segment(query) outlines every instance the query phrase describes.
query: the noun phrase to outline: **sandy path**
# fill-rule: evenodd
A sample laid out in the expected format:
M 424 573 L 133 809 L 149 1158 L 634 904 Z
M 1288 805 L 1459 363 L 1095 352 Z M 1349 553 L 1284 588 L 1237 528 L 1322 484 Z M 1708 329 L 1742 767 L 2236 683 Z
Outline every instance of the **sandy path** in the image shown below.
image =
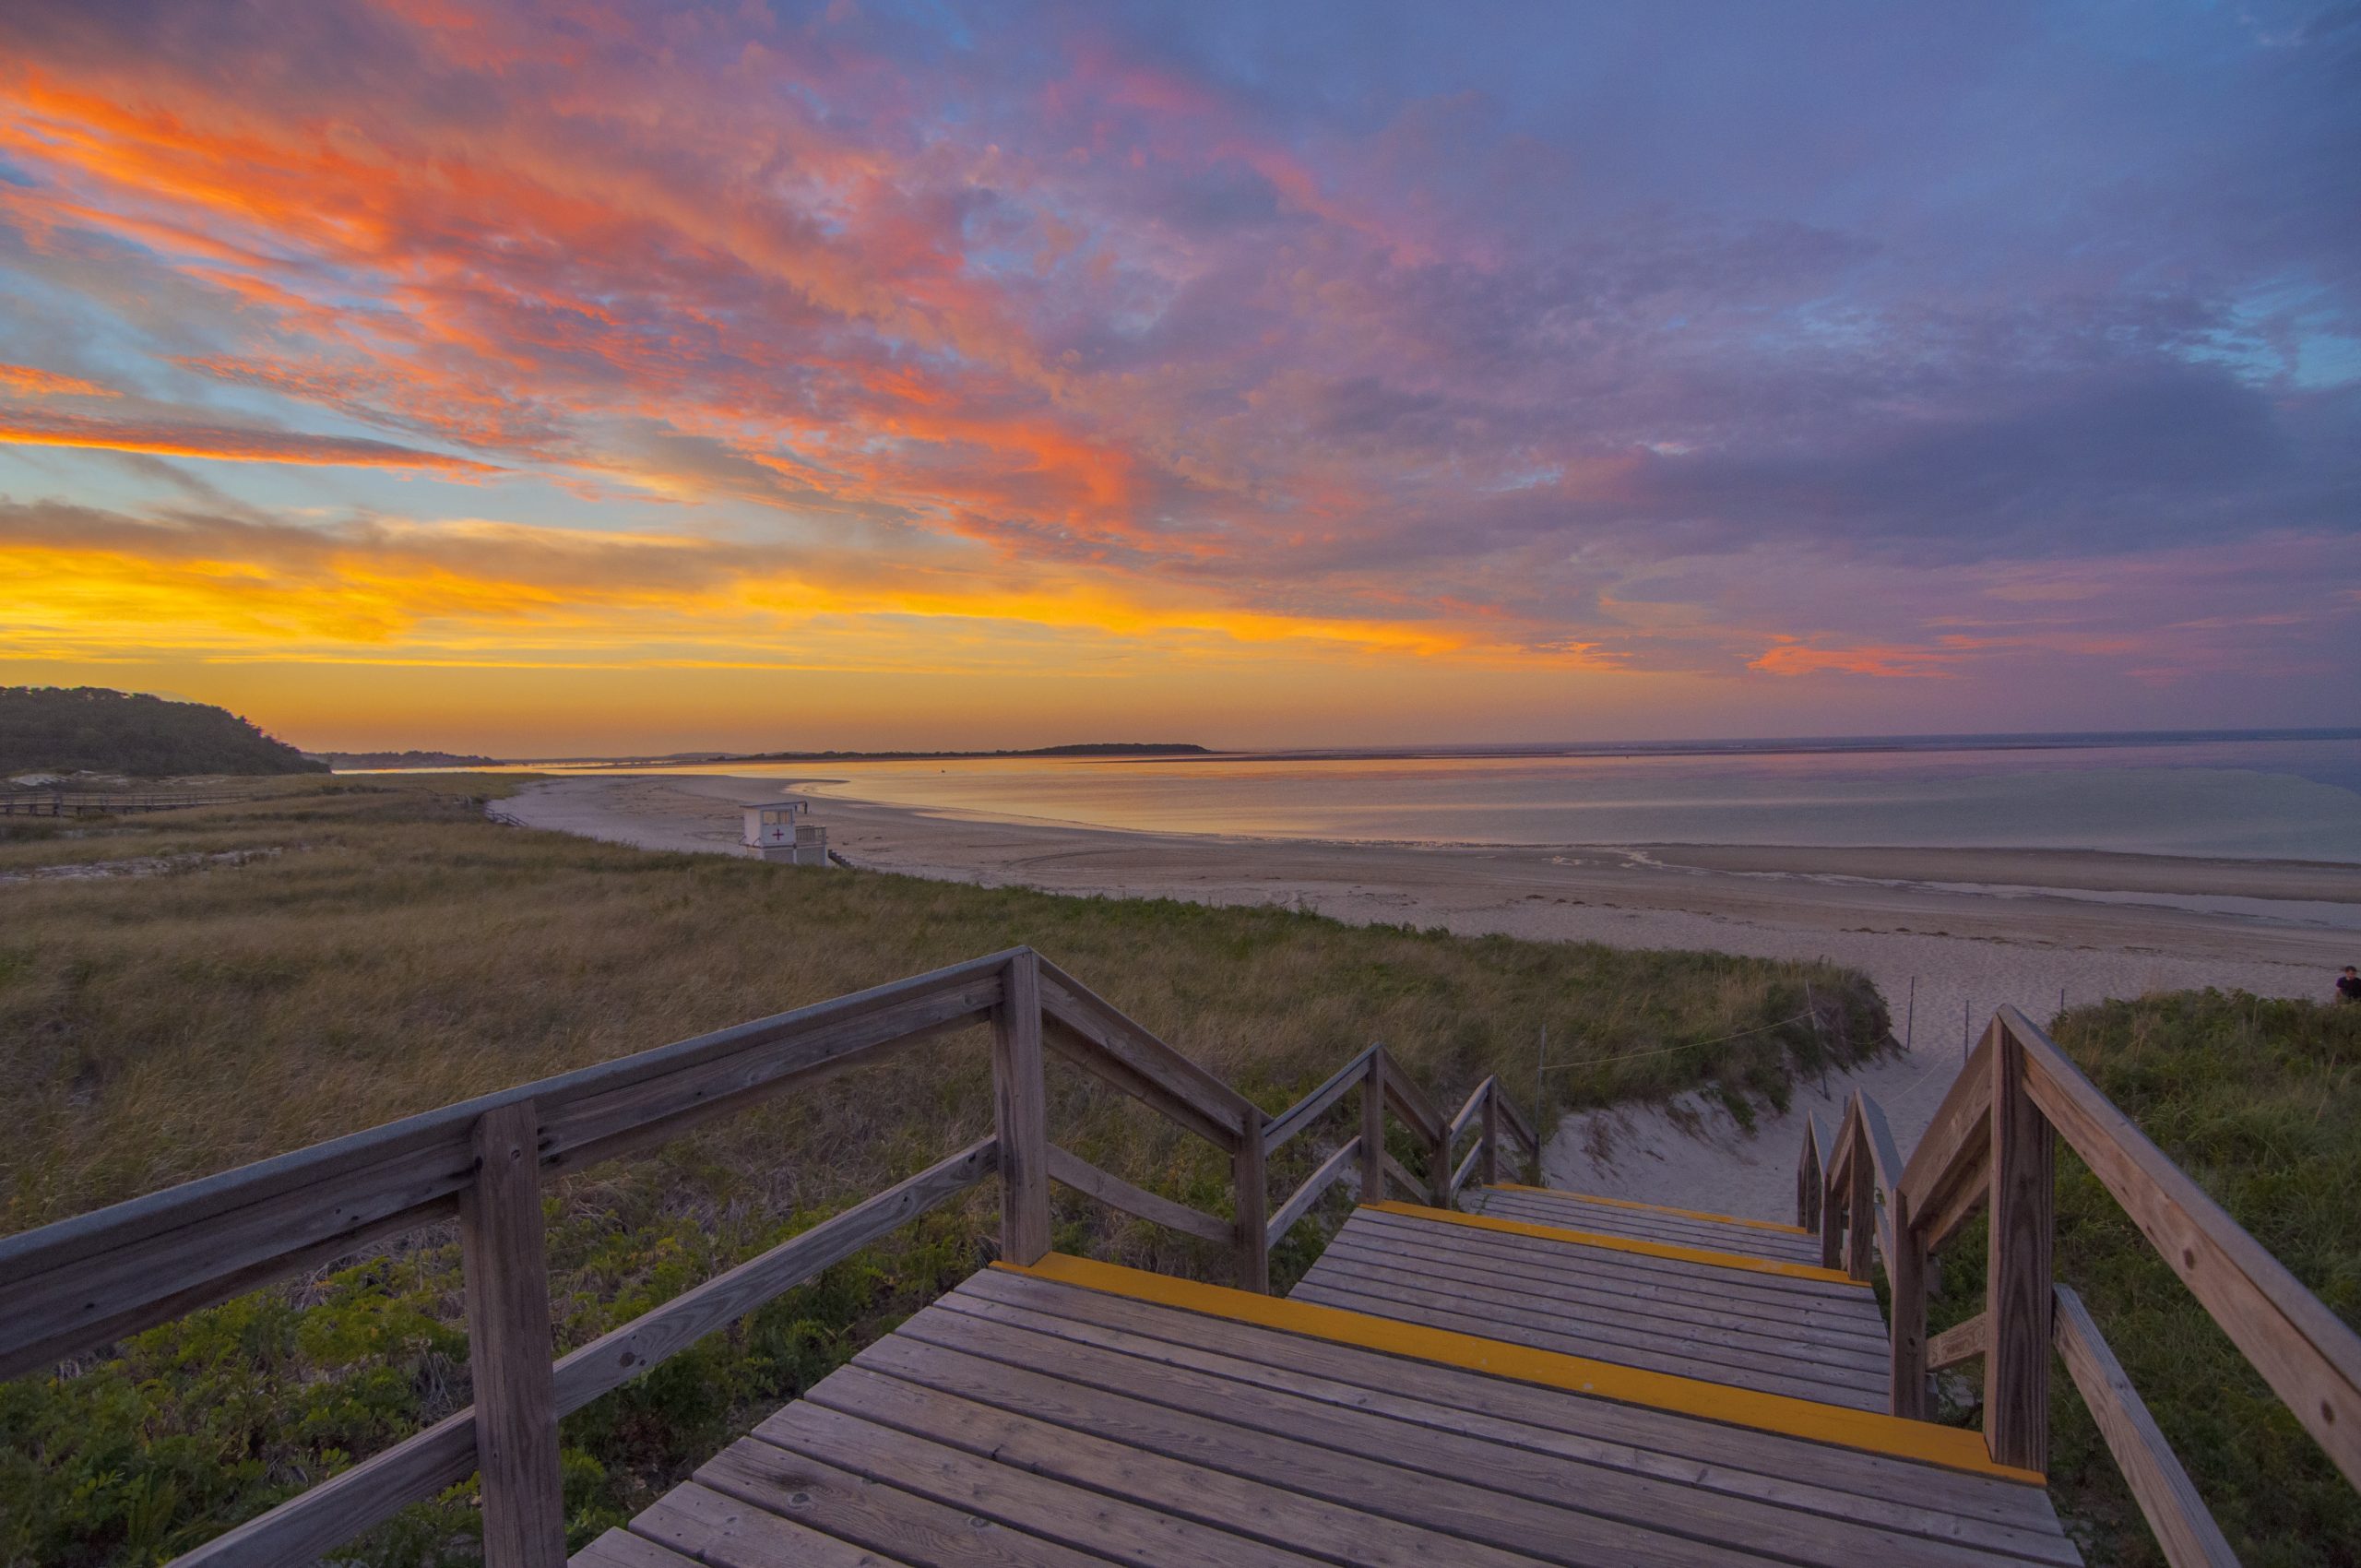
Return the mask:
M 1762 1218 L 1789 1218 L 1801 1114 L 1815 1110 L 1831 1129 L 1856 1083 L 1880 1099 L 1905 1151 L 1922 1132 L 1962 1058 L 1963 1016 L 1979 1022 L 2004 1001 L 2046 1022 L 2059 1004 L 2211 985 L 2273 995 L 2325 995 L 2335 968 L 2361 952 L 2361 932 L 2270 923 L 2239 910 L 2248 898 L 2308 900 L 2308 912 L 2361 926 L 2361 868 L 2004 851 L 1657 849 L 1643 854 L 1579 847 L 1439 848 L 1149 835 L 1039 823 L 983 821 L 819 795 L 814 811 L 835 847 L 863 868 L 1066 893 L 1180 897 L 1215 904 L 1287 904 L 1352 921 L 1440 925 L 1456 932 L 1830 960 L 1866 971 L 1885 994 L 1909 1051 L 1800 1092 L 1787 1115 L 1761 1117 L 1750 1135 L 1716 1107 L 1636 1108 L 1569 1116 L 1549 1146 L 1547 1178 L 1557 1186 Z M 779 797 L 782 780 L 670 775 L 572 778 L 533 785 L 503 806 L 520 822 L 648 848 L 739 853 L 739 804 Z M 2172 892 L 2225 900 L 2226 911 L 2090 901 L 2092 894 L 2144 897 Z M 2022 889 L 2004 897 L 1961 887 L 1980 882 Z

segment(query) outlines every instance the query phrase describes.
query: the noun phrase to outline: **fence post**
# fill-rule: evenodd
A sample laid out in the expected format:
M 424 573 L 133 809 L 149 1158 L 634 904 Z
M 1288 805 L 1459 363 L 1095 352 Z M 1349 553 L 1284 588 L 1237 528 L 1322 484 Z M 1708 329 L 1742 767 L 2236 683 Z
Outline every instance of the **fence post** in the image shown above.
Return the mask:
M 1042 1022 L 1038 956 L 1028 947 L 1013 957 L 1003 976 L 1003 999 L 994 1013 L 993 1071 L 999 1167 L 1002 1184 L 1002 1256 L 1007 1262 L 1019 1265 L 1036 1264 L 1050 1249 L 1050 1217 Z
M 1889 1217 L 1894 1243 L 1887 1259 L 1890 1291 L 1890 1411 L 1898 1417 L 1925 1420 L 1928 1414 L 1928 1374 L 1926 1363 L 1926 1327 L 1928 1299 L 1925 1247 L 1915 1232 L 1906 1195 L 1897 1188 L 1889 1196 Z
M 1248 1106 L 1232 1161 L 1235 1193 L 1237 1280 L 1240 1289 L 1263 1293 L 1269 1293 L 1267 1212 L 1264 1115 L 1258 1108 Z
M 1500 1130 L 1498 1105 L 1499 1086 L 1496 1078 L 1487 1082 L 1481 1113 L 1482 1151 L 1478 1159 L 1477 1181 L 1485 1186 L 1497 1185 L 1499 1179 L 1497 1147 Z
M 1993 1088 L 1987 1297 L 1988 1348 L 1986 1358 L 1984 1425 L 1987 1447 L 1996 1462 L 2039 1471 L 2047 1469 L 2048 1443 L 2048 1390 L 2053 1332 L 2054 1134 L 2047 1118 L 2027 1093 L 2025 1050 L 1997 1016 L 1992 1026 Z
M 529 1099 L 487 1111 L 473 1127 L 474 1181 L 460 1193 L 459 1210 L 485 1558 L 492 1568 L 564 1568 L 566 1557 L 543 1219 L 539 1174 L 537 1111 Z
M 1803 1146 L 1799 1156 L 1797 1175 L 1797 1225 L 1816 1233 L 1820 1224 L 1823 1179 L 1816 1119 L 1808 1111 L 1805 1118 Z
M 1371 1051 L 1361 1089 L 1360 1120 L 1360 1203 L 1376 1204 L 1385 1200 L 1385 1124 L 1384 1079 L 1387 1055 L 1382 1046 Z
M 1854 1132 L 1848 1174 L 1847 1223 L 1845 1261 L 1847 1273 L 1853 1279 L 1866 1283 L 1871 1279 L 1878 1227 L 1874 1160 L 1869 1146 L 1866 1121 L 1857 1112 L 1852 1121 Z

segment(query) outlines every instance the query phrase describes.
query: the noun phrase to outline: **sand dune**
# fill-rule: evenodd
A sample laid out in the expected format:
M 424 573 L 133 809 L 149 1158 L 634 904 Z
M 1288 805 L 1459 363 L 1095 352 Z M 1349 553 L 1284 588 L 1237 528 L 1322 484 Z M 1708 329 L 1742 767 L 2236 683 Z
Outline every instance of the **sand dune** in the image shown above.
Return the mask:
M 1154 835 L 1033 822 L 989 821 L 821 796 L 814 810 L 835 847 L 862 867 L 989 885 L 1024 885 L 1056 892 L 1299 906 L 1351 921 L 1441 925 L 1455 932 L 1833 960 L 1869 972 L 1887 996 L 1902 1051 L 1855 1075 L 1803 1087 L 1791 1111 L 1741 1132 L 1718 1107 L 1632 1108 L 1569 1117 L 1550 1146 L 1548 1175 L 1554 1185 L 1763 1218 L 1787 1218 L 1801 1114 L 1817 1109 L 1830 1128 L 1855 1083 L 1880 1098 L 1904 1148 L 1916 1141 L 1957 1069 L 1964 1033 L 2006 1002 L 2046 1022 L 2059 1004 L 2213 985 L 2271 995 L 2326 995 L 2335 969 L 2361 950 L 2361 867 L 2002 850 L 1388 846 Z M 739 804 L 779 796 L 782 780 L 670 774 L 569 778 L 533 785 L 503 807 L 523 823 L 657 849 L 739 853 Z

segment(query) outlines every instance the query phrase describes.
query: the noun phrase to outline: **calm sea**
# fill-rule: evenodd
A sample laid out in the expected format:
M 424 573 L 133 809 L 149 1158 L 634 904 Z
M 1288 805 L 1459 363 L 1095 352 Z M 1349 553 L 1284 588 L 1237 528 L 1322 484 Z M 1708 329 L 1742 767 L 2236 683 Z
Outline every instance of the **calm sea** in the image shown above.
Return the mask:
M 999 818 L 1038 819 L 1146 831 L 1363 840 L 1497 844 L 1741 844 L 2086 849 L 2177 855 L 2361 861 L 2361 731 L 2329 734 L 1970 737 L 1732 742 L 1486 754 L 1441 750 L 1415 755 L 1317 754 L 1153 761 L 1015 759 L 868 764 L 721 765 L 717 772 L 804 780 L 825 777 L 821 792 Z

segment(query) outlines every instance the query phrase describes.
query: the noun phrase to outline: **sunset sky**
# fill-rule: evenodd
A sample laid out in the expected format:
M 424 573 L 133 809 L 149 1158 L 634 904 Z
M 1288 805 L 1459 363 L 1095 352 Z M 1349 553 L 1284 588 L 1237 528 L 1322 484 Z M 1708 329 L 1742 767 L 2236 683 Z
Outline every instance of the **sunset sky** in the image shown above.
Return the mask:
M 2353 723 L 2361 683 L 2361 9 L 2301 4 L 1647 6 L 1456 4 L 895 5 L 859 0 L 18 4 L 0 25 L 0 683 L 101 683 L 227 704 L 301 744 L 556 753 L 1174 739 L 1235 745 Z

